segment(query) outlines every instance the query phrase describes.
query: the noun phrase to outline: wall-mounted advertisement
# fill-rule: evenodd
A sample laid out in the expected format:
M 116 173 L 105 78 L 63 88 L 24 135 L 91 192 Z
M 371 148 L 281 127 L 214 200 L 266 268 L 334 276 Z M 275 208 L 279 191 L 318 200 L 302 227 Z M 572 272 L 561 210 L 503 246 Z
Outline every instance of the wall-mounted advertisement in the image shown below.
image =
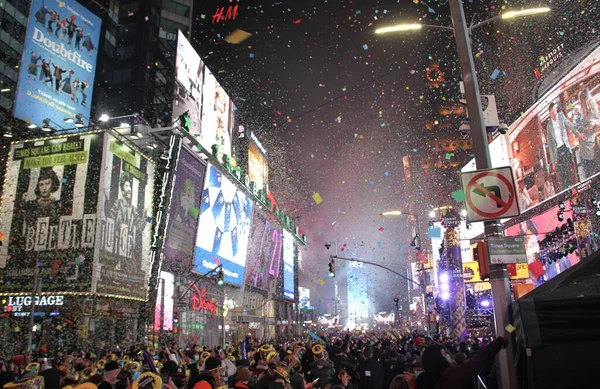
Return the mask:
M 174 91 L 173 110 L 173 117 L 177 117 L 189 110 L 191 124 L 190 129 L 190 133 L 199 139 L 201 135 L 202 113 L 202 92 L 204 64 L 200 57 L 182 32 L 178 31 L 176 62 L 176 83 Z M 211 151 L 210 146 L 206 150 Z
M 279 277 L 281 267 L 283 258 L 283 234 L 280 227 L 271 221 L 265 213 L 258 211 L 254 211 L 250 236 L 245 274 L 245 284 L 264 290 L 268 290 L 270 279 Z
M 173 331 L 173 319 L 174 297 L 174 274 L 162 271 L 161 271 L 159 276 L 154 319 L 154 331 L 160 331 L 162 322 L 162 330 L 167 331 Z
M 308 288 L 300 287 L 299 285 L 298 289 L 299 299 L 299 308 L 302 309 L 309 309 L 310 305 L 310 289 Z
M 252 216 L 253 212 L 253 203 L 242 190 L 237 187 L 216 168 L 209 163 L 206 172 L 194 257 L 194 270 L 201 273 L 205 273 L 219 265 L 223 265 L 224 281 L 239 286 L 243 285 Z
M 283 280 L 283 284 L 284 298 L 291 300 L 294 300 L 295 294 L 295 282 L 294 277 L 295 273 L 294 254 L 294 237 L 287 230 L 283 230 L 283 261 L 284 265 Z
M 98 218 L 97 259 L 94 265 L 96 279 L 93 291 L 99 294 L 107 294 L 147 300 L 147 291 L 151 245 L 152 205 L 154 178 L 154 165 L 139 152 L 108 133 L 105 136 L 103 166 L 100 181 L 98 208 Z
M 196 232 L 200 211 L 206 167 L 206 163 L 197 158 L 187 147 L 182 147 L 177 167 L 176 176 L 173 186 L 173 195 L 169 220 L 164 243 L 164 256 L 162 267 L 165 271 L 184 272 L 193 269 L 193 256 L 196 240 Z
M 255 135 L 251 131 L 248 143 L 248 173 L 250 182 L 255 182 L 257 189 L 267 188 L 268 193 L 268 172 L 269 174 L 267 155 L 266 151 Z
M 233 118 L 233 104 L 230 98 L 216 79 L 212 72 L 205 66 L 203 89 L 203 100 L 201 129 L 201 133 L 198 139 L 204 148 L 211 152 L 213 145 L 218 145 L 220 155 L 231 155 L 231 146 Z
M 58 129 L 88 126 L 96 66 L 98 44 L 101 28 L 101 20 L 91 12 L 74 0 L 33 0 L 24 45 L 13 114 L 18 118 L 41 127 L 45 124 Z M 64 121 L 67 117 L 71 119 L 69 124 Z
M 598 139 L 597 134 L 600 129 L 600 112 L 598 105 L 600 86 L 600 48 L 597 48 L 547 93 L 512 125 L 509 131 L 509 150 L 519 189 L 519 199 L 521 212 L 594 175 L 600 171 Z
M 0 250 L 0 292 L 26 292 L 32 290 L 34 269 L 37 263 L 45 292 L 58 291 L 89 292 L 90 288 L 95 241 L 97 192 L 102 157 L 103 137 L 102 133 L 96 133 L 18 143 L 11 146 L 3 190 L 0 224 L 1 245 Z

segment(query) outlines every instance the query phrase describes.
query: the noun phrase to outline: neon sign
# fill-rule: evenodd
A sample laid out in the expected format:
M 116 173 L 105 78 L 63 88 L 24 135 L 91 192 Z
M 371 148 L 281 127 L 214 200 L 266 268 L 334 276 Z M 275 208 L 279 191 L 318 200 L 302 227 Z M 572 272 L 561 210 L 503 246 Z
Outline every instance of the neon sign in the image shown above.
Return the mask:
M 191 298 L 192 310 L 197 311 L 203 310 L 211 313 L 213 318 L 217 317 L 216 316 L 218 306 L 216 301 L 208 298 L 206 288 L 200 290 L 196 285 L 192 285 L 193 289 L 193 294 Z

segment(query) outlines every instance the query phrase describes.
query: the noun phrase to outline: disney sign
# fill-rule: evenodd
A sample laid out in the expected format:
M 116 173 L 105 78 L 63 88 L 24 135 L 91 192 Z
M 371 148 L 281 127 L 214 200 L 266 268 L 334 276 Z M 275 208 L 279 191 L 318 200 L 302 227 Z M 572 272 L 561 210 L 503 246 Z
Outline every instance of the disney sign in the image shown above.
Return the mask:
M 217 313 L 218 305 L 215 299 L 208 299 L 206 288 L 199 289 L 196 285 L 192 285 L 193 289 L 193 294 L 191 298 L 192 310 L 197 311 L 203 310 L 207 311 L 211 313 L 213 318 L 215 318 Z

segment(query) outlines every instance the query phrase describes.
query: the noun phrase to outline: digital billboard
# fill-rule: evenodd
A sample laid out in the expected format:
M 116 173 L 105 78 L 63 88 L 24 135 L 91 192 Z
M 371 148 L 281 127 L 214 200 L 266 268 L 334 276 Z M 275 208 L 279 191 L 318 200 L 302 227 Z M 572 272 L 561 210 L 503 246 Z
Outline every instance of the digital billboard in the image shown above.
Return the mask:
M 202 120 L 202 97 L 203 75 L 205 66 L 200 57 L 182 32 L 178 31 L 177 49 L 176 58 L 176 83 L 174 92 L 173 111 L 173 117 L 177 117 L 189 110 L 191 124 L 189 132 L 200 140 Z M 210 152 L 211 148 L 202 143 L 203 146 Z
M 299 308 L 302 309 L 307 309 L 311 306 L 310 303 L 310 289 L 308 288 L 300 287 L 299 285 L 298 289 L 299 299 Z
M 268 172 L 269 174 L 267 155 L 266 151 L 254 134 L 251 131 L 248 144 L 248 173 L 250 182 L 255 182 L 257 189 L 261 189 L 266 188 L 268 193 Z
M 210 151 L 213 144 L 219 145 L 219 154 L 231 155 L 231 146 L 233 118 L 233 104 L 231 100 L 211 71 L 205 65 L 203 87 L 202 91 L 203 97 L 201 132 L 197 137 L 203 147 Z
M 107 294 L 147 300 L 147 290 L 151 247 L 152 205 L 154 181 L 154 165 L 137 150 L 115 138 L 111 133 L 106 133 L 104 143 L 103 167 L 100 177 L 100 183 L 98 207 L 98 236 L 97 240 L 93 292 L 100 294 Z
M 181 148 L 173 189 L 173 195 L 170 214 L 164 242 L 164 256 L 162 268 L 168 271 L 178 272 L 191 270 L 193 266 L 193 257 L 196 239 L 196 231 L 200 212 L 206 167 L 206 163 L 202 161 L 185 146 Z
M 159 276 L 155 309 L 154 322 L 154 331 L 160 331 L 162 322 L 162 330 L 169 331 L 173 331 L 173 320 L 174 298 L 174 275 L 167 272 L 161 271 Z
M 245 284 L 264 290 L 269 290 L 269 279 L 279 277 L 280 271 L 282 265 L 283 245 L 283 234 L 281 228 L 277 224 L 273 223 L 265 213 L 255 210 L 253 214 L 245 273 Z
M 101 20 L 91 12 L 74 0 L 33 0 L 24 44 L 23 56 L 20 68 L 13 115 L 18 118 L 42 127 L 46 119 L 50 119 L 48 126 L 58 129 L 88 126 L 96 67 L 97 51 L 101 28 Z M 66 118 L 72 119 L 71 124 L 65 123 Z
M 597 133 L 600 129 L 600 113 L 598 106 L 600 87 L 600 48 L 597 48 L 562 79 L 511 126 L 509 130 L 509 152 L 511 156 L 511 163 L 515 172 L 519 189 L 519 200 L 521 212 L 594 175 L 600 171 Z
M 284 298 L 291 300 L 294 300 L 295 294 L 295 283 L 294 276 L 295 272 L 294 257 L 294 239 L 293 235 L 286 230 L 283 230 L 283 261 L 284 265 L 283 280 L 283 284 Z
M 205 273 L 213 269 L 220 264 L 223 268 L 225 282 L 239 286 L 243 284 L 251 222 L 253 211 L 253 203 L 242 190 L 237 187 L 216 168 L 209 163 L 206 172 L 196 243 L 194 258 L 194 270 L 201 273 Z
M 2 244 L 0 248 L 0 292 L 26 292 L 32 289 L 34 269 L 37 262 L 44 292 L 59 291 L 90 292 L 94 250 L 99 178 L 102 158 L 103 133 L 90 134 L 41 139 L 13 144 L 10 148 L 3 190 L 0 217 L 0 232 Z

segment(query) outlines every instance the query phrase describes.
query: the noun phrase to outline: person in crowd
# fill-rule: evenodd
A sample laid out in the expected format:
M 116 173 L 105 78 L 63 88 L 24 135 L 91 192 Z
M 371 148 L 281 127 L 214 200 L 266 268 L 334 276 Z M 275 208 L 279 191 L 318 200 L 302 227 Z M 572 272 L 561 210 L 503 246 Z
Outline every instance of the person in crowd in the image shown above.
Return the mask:
M 393 378 L 393 379 L 389 387 L 389 389 L 411 389 L 411 387 L 403 375 L 398 375 Z
M 331 388 L 338 387 L 345 389 L 358 389 L 356 385 L 351 382 L 352 378 L 352 372 L 348 370 L 346 366 L 341 366 L 338 370 L 335 378 L 331 380 L 330 384 Z
M 579 94 L 582 112 L 581 117 L 581 123 L 576 134 L 579 141 L 580 149 L 580 154 L 586 179 L 600 171 L 600 166 L 598 163 L 598 155 L 597 134 L 600 129 L 600 113 L 596 102 L 589 88 L 584 88 Z
M 549 159 L 553 173 L 558 173 L 560 181 L 559 180 L 561 190 L 570 186 L 573 167 L 573 154 L 567 133 L 567 129 L 577 134 L 576 126 L 568 120 L 560 108 L 560 102 L 551 102 L 548 108 L 549 118 L 546 127 L 546 138 L 548 142 Z
M 356 370 L 357 378 L 358 378 L 357 385 L 359 389 L 382 389 L 384 380 L 384 370 L 382 366 L 373 359 L 373 348 L 367 348 L 364 352 L 364 362 L 360 363 Z
M 39 375 L 44 377 L 44 389 L 60 389 L 63 380 L 66 375 L 63 371 L 58 368 L 58 359 L 54 359 L 48 362 L 47 367 L 40 372 Z
M 484 364 L 492 360 L 500 350 L 508 345 L 508 341 L 503 337 L 500 336 L 467 362 L 459 366 L 452 366 L 450 362 L 450 358 L 445 349 L 439 345 L 433 345 L 428 347 L 424 352 L 422 357 L 424 372 L 417 377 L 416 382 L 416 389 L 432 389 L 461 388 L 468 387 L 470 380 L 482 370 Z

